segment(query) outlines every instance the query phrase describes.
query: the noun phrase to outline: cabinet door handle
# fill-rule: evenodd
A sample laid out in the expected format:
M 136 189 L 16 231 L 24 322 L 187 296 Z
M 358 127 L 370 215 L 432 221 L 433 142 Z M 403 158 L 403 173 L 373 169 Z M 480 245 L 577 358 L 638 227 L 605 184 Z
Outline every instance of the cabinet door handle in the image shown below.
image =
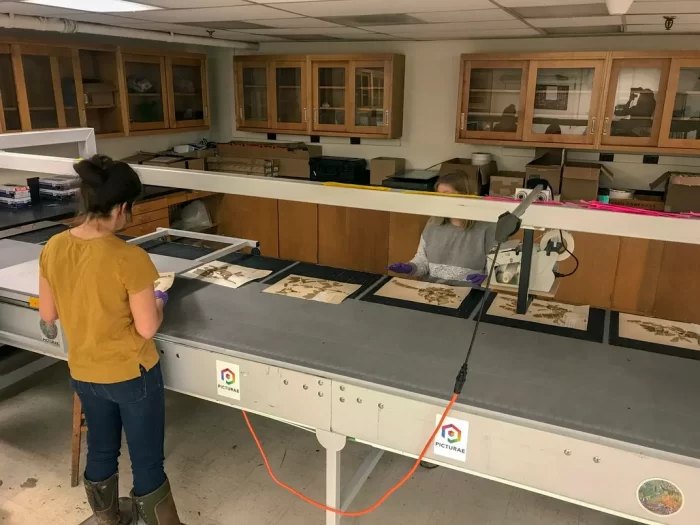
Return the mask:
M 245 120 L 244 119 L 244 111 L 242 106 L 240 107 L 239 108 L 239 113 L 241 121 Z
M 89 104 L 89 97 L 87 93 L 84 93 L 84 104 L 87 105 Z
M 203 109 L 203 116 L 206 118 L 208 115 L 208 109 L 209 108 L 205 107 Z
M 609 117 L 605 117 L 604 122 L 602 133 L 603 135 L 607 135 L 609 122 L 610 121 Z
M 460 115 L 460 129 L 463 130 L 464 130 L 465 126 L 465 113 L 462 112 Z
M 307 108 L 303 108 L 303 122 L 306 123 L 307 121 Z
M 590 133 L 591 135 L 595 134 L 596 122 L 596 117 L 592 117 L 591 128 Z
M 313 123 L 315 124 L 317 121 L 317 109 L 315 108 L 313 108 Z
M 389 125 L 389 114 L 390 116 L 389 110 L 385 110 L 385 121 L 384 125 L 387 126 Z

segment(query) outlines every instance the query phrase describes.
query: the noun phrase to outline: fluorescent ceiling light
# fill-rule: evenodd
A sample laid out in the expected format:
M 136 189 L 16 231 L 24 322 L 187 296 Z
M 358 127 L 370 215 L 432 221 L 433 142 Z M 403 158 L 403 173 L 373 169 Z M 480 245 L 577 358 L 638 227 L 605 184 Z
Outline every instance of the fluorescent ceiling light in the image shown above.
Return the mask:
M 106 13 L 127 12 L 132 12 L 152 10 L 157 10 L 162 8 L 124 0 L 24 0 L 24 3 L 71 9 L 92 12 Z

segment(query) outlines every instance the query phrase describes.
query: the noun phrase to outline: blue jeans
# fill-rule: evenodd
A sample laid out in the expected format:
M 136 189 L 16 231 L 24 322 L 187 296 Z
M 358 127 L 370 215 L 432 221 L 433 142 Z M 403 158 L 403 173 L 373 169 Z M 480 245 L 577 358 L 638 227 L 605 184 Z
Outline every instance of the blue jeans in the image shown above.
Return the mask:
M 141 375 L 134 379 L 112 384 L 89 383 L 71 379 L 71 385 L 80 398 L 88 427 L 87 440 L 88 446 L 87 463 L 84 475 L 85 479 L 92 482 L 105 481 L 117 472 L 121 445 L 122 427 L 126 435 L 132 467 L 135 496 L 145 496 L 160 487 L 166 480 L 164 469 L 164 423 L 165 417 L 164 390 L 160 362 L 148 371 L 141 367 Z

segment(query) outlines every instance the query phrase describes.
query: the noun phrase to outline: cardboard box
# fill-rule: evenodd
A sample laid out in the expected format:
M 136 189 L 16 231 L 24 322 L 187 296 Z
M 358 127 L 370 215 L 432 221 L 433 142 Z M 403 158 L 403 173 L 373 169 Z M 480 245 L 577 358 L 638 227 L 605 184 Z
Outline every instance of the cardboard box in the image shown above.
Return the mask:
M 211 157 L 207 159 L 208 169 L 212 171 L 235 173 L 260 176 L 275 177 L 279 176 L 279 159 L 238 158 L 228 157 L 220 157 Z
M 130 164 L 134 164 L 158 166 L 164 167 L 164 166 L 181 169 L 206 170 L 205 159 L 188 159 L 180 156 L 170 155 L 159 155 L 143 152 L 141 152 L 135 155 L 121 159 L 122 161 Z
M 406 162 L 404 158 L 382 157 L 378 157 L 370 160 L 370 185 L 381 185 L 384 180 L 397 174 L 397 173 L 405 171 Z
M 598 193 L 600 178 L 601 174 L 613 179 L 612 173 L 603 165 L 594 163 L 580 163 L 570 162 L 564 166 L 562 179 L 561 202 L 572 201 L 596 201 L 598 198 Z
M 665 183 L 666 187 L 664 211 L 669 212 L 700 212 L 700 173 L 674 172 L 667 172 L 650 184 L 650 189 L 654 189 Z
M 309 179 L 310 175 L 309 162 L 310 158 L 321 156 L 322 150 L 321 145 L 309 145 L 302 143 L 266 143 L 254 142 L 234 141 L 229 143 L 221 143 L 217 145 L 218 155 L 223 157 L 248 158 L 279 159 L 280 176 Z
M 609 199 L 609 204 L 653 211 L 664 211 L 664 201 L 662 197 L 650 196 L 643 195 L 641 196 L 636 196 L 631 199 Z
M 550 154 L 546 154 L 537 158 L 526 165 L 526 183 L 533 178 L 538 178 L 546 180 L 551 186 L 553 195 L 559 195 L 561 191 L 562 163 L 555 155 Z
M 468 177 L 468 194 L 481 195 L 483 186 L 489 183 L 491 175 L 497 173 L 497 165 L 495 161 L 491 161 L 489 165 L 475 166 L 472 164 L 470 159 L 459 158 L 455 158 L 442 163 L 439 172 L 440 175 L 455 172 L 464 172 Z
M 491 196 L 508 197 L 514 197 L 517 189 L 524 187 L 525 179 L 525 172 L 517 172 L 503 171 L 505 172 L 500 172 L 496 175 L 492 175 L 490 179 L 490 186 L 489 195 Z

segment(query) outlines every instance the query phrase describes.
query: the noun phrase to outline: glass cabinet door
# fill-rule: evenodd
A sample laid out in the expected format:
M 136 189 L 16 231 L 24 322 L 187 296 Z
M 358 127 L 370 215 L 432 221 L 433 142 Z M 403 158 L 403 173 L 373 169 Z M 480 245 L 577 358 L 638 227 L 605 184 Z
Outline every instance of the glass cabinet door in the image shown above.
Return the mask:
M 383 61 L 368 62 L 352 62 L 351 67 L 351 96 L 353 101 L 352 130 L 361 133 L 384 134 L 389 132 L 391 84 L 390 86 L 391 72 L 391 64 Z
M 528 76 L 528 63 L 523 61 L 470 61 L 463 64 L 463 86 L 460 95 L 460 110 L 458 126 L 458 138 L 474 138 L 512 140 L 520 140 L 523 134 L 524 111 L 526 87 Z
M 56 87 L 60 87 L 60 79 L 52 64 L 52 59 L 46 52 L 27 46 L 21 46 L 21 64 L 24 77 L 23 81 L 26 88 L 26 99 L 27 111 L 24 116 L 28 118 L 29 123 L 23 127 L 27 130 L 55 129 L 59 127 L 59 118 L 56 99 Z
M 313 75 L 314 83 L 313 94 L 312 129 L 320 131 L 332 131 L 343 132 L 347 130 L 348 113 L 349 77 L 349 64 L 345 62 L 318 62 L 313 64 Z
M 143 55 L 123 55 L 124 67 L 124 73 L 126 81 L 129 119 L 129 130 L 134 131 L 142 131 L 169 128 L 169 121 L 166 106 L 167 101 L 166 88 L 166 79 L 164 61 L 162 57 Z
M 59 56 L 57 57 L 52 57 L 52 66 L 58 73 L 60 89 L 60 100 L 58 101 L 59 111 L 59 127 L 80 127 L 87 124 L 81 121 L 82 100 L 79 104 L 77 93 L 76 73 L 72 56 Z
M 602 144 L 612 144 L 646 146 L 657 146 L 670 63 L 670 59 L 613 59 L 605 116 L 602 131 Z
M 296 130 L 305 131 L 308 127 L 308 107 L 306 91 L 306 63 L 302 61 L 291 61 L 287 62 L 273 62 L 272 67 L 274 82 L 274 101 L 275 128 L 285 130 Z
M 673 59 L 669 76 L 668 88 L 664 108 L 659 143 L 662 147 L 673 147 L 693 149 L 700 149 L 700 59 Z
M 15 131 L 22 131 L 22 126 L 20 116 L 19 109 L 13 64 L 9 45 L 2 45 L 0 48 L 0 132 Z
M 124 130 L 121 99 L 118 92 L 119 78 L 117 63 L 118 58 L 116 52 L 112 51 L 84 50 L 78 50 L 83 103 L 87 126 L 93 128 L 97 136 L 104 136 L 114 134 L 122 134 Z
M 203 60 L 172 57 L 167 57 L 167 62 L 170 91 L 173 100 L 169 100 L 170 106 L 170 122 L 177 128 L 203 126 L 208 125 L 209 119 L 207 98 L 205 62 Z
M 264 62 L 245 61 L 237 64 L 238 108 L 238 128 L 270 128 L 269 93 L 268 64 Z
M 524 135 L 525 141 L 583 144 L 594 144 L 596 137 L 597 117 L 600 105 L 604 60 L 572 60 L 570 61 L 532 61 L 530 65 Z

